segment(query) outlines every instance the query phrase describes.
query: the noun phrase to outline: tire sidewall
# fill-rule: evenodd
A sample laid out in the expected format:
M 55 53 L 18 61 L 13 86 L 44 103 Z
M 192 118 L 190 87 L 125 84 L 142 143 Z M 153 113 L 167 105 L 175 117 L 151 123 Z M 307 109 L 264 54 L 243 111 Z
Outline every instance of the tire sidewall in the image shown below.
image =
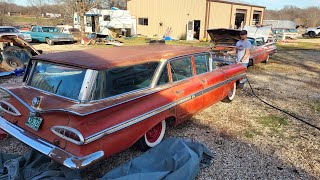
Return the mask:
M 165 134 L 166 128 L 166 121 L 164 120 L 160 122 L 162 126 L 161 133 L 157 140 L 154 142 L 153 143 L 149 142 L 146 136 L 146 133 L 144 136 L 144 140 L 146 145 L 151 148 L 159 144 L 163 139 Z
M 17 58 L 13 56 L 6 56 L 3 60 L 1 64 L 3 69 L 7 71 L 12 71 L 18 68 L 24 68 L 24 66 L 22 62 Z M 18 64 L 17 65 L 16 67 L 12 67 L 10 64 L 10 61 L 14 61 Z
M 227 96 L 230 101 L 231 101 L 235 98 L 236 92 L 236 82 L 235 84 L 234 82 L 233 87 L 229 93 L 228 92 L 228 96 Z M 229 97 L 231 91 L 232 93 L 231 97 L 230 95 Z
M 52 45 L 54 44 L 52 40 L 50 38 L 46 38 L 46 43 L 51 46 Z

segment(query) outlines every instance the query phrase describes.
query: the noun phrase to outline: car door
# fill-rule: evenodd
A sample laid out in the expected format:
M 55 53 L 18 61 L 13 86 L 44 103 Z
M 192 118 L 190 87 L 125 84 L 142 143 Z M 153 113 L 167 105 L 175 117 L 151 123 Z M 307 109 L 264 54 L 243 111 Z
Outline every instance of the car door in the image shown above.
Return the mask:
M 212 59 L 210 54 L 208 53 L 203 53 L 201 54 L 196 54 L 195 53 L 194 58 L 196 73 L 197 77 L 201 83 L 203 87 L 203 108 L 205 108 L 211 105 L 216 102 L 220 101 L 224 96 L 224 92 L 225 86 L 219 84 L 224 81 L 225 77 L 225 75 L 223 71 L 212 63 Z
M 170 60 L 169 65 L 169 73 L 170 81 L 175 84 L 172 88 L 172 90 L 175 95 L 175 101 L 176 107 L 175 109 L 178 123 L 188 118 L 198 111 L 203 108 L 203 97 L 200 95 L 203 89 L 203 85 L 195 75 L 195 73 L 192 56 L 185 56 Z
M 40 27 L 33 27 L 31 30 L 32 35 L 31 33 L 32 39 L 34 39 L 39 42 L 43 42 L 44 41 L 41 35 L 42 31 L 42 28 Z
M 256 64 L 266 59 L 266 53 L 265 49 L 263 45 L 264 45 L 263 38 L 256 38 L 255 41 L 255 45 L 257 45 L 253 47 L 252 56 L 254 58 L 252 58 L 254 62 L 254 64 Z

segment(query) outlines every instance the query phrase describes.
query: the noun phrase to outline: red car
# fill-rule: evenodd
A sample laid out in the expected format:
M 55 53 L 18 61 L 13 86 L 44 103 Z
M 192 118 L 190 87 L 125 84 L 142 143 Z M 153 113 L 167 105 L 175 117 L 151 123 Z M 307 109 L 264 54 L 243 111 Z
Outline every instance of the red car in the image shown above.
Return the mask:
M 243 65 L 227 63 L 218 59 L 213 59 L 208 49 L 192 47 L 154 44 L 150 45 L 130 47 L 120 47 L 104 49 L 95 49 L 47 54 L 34 56 L 28 65 L 24 83 L 15 85 L 11 84 L 0 86 L 3 98 L 0 102 L 0 108 L 2 112 L 0 119 L 0 127 L 5 131 L 35 149 L 70 168 L 83 168 L 103 158 L 124 150 L 135 144 L 143 150 L 153 147 L 160 143 L 164 136 L 167 126 L 175 125 L 184 121 L 197 112 L 221 100 L 230 101 L 235 97 L 236 85 L 246 74 L 246 69 Z
M 214 46 L 212 49 L 215 53 L 220 52 L 224 54 L 225 55 L 232 56 L 236 59 L 236 55 L 234 50 L 237 42 L 238 41 L 240 40 L 240 34 L 241 30 L 229 29 L 210 29 L 206 31 L 209 33 L 209 34 L 214 44 Z M 249 65 L 253 66 L 255 64 L 262 62 L 267 62 L 269 61 L 269 57 L 276 53 L 277 52 L 276 47 L 274 42 L 270 42 L 266 43 L 264 37 L 248 36 L 248 40 L 251 42 L 252 46 L 250 53 Z

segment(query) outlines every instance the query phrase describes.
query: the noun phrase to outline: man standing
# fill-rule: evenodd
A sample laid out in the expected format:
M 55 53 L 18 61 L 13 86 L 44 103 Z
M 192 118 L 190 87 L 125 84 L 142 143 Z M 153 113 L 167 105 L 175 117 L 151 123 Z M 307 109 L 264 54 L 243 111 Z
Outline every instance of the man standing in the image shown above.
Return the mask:
M 236 44 L 237 57 L 237 61 L 238 63 L 242 63 L 244 66 L 248 67 L 249 63 L 250 54 L 250 50 L 252 47 L 251 43 L 247 39 L 247 32 L 246 30 L 242 30 L 240 33 L 240 38 L 241 38 Z M 245 78 L 244 78 L 240 80 L 240 83 L 238 87 L 241 89 L 244 87 L 244 83 L 248 80 Z
M 242 63 L 244 66 L 248 67 L 249 64 L 250 50 L 252 46 L 250 42 L 250 41 L 247 40 L 247 32 L 246 30 L 242 30 L 240 33 L 240 37 L 241 39 L 236 43 L 237 57 L 237 61 L 238 63 Z

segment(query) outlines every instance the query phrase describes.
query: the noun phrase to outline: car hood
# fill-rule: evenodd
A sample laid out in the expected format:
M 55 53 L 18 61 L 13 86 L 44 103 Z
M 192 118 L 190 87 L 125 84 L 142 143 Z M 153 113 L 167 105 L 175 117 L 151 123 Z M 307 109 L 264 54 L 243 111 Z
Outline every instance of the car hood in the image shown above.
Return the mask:
M 241 30 L 231 29 L 220 28 L 218 29 L 208 29 L 207 31 L 212 40 L 214 44 L 218 45 L 226 45 L 235 46 L 237 41 L 240 40 L 240 36 L 239 35 Z
M 259 37 L 263 37 L 265 41 L 266 43 L 268 39 L 268 38 L 272 33 L 271 26 L 267 26 L 259 27 L 247 26 L 247 24 L 244 28 L 248 33 L 248 37 L 256 38 Z

